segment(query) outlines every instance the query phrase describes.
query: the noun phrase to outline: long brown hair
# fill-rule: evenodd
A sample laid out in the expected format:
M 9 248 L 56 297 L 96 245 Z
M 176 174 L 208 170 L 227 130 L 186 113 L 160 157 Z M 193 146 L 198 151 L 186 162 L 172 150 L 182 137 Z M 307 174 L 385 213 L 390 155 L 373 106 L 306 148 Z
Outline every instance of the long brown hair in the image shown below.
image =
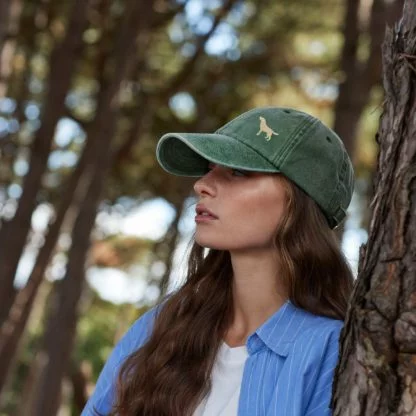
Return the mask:
M 118 375 L 115 403 L 112 414 L 126 416 L 190 416 L 211 387 L 210 375 L 220 343 L 229 325 L 233 306 L 231 286 L 232 280 L 232 266 L 229 252 L 211 249 L 206 253 L 203 248 L 194 242 L 189 258 L 187 277 L 183 286 L 164 300 L 155 319 L 151 335 L 145 344 L 126 359 Z M 287 209 L 276 232 L 275 245 L 279 255 L 279 268 L 292 304 L 316 314 L 338 319 L 344 319 L 353 282 L 352 274 L 340 250 L 338 241 L 315 202 L 290 181 L 282 177 L 287 189 Z

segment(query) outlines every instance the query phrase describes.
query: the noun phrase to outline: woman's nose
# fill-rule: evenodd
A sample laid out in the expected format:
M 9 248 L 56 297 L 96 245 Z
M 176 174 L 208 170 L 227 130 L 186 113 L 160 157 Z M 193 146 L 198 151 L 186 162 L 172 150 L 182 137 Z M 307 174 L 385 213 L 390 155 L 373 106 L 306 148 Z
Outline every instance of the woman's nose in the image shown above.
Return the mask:
M 196 194 L 200 196 L 204 195 L 208 195 L 212 196 L 215 195 L 215 182 L 213 177 L 212 179 L 212 171 L 210 171 L 195 182 L 193 187 Z

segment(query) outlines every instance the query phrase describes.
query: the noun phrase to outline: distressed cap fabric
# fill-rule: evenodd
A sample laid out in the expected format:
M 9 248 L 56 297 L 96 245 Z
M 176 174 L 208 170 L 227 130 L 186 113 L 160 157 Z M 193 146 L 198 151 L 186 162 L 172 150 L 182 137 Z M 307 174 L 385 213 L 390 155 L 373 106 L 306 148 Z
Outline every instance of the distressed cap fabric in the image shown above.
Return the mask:
M 228 167 L 250 171 L 282 173 L 296 184 L 304 191 L 319 205 L 326 217 L 331 228 L 336 227 L 344 218 L 352 196 L 354 179 L 352 163 L 341 140 L 336 133 L 313 116 L 291 108 L 265 107 L 250 110 L 233 119 L 214 133 L 168 133 L 162 136 L 158 143 L 156 151 L 158 162 L 168 172 L 175 175 L 199 177 L 206 174 L 210 162 Z

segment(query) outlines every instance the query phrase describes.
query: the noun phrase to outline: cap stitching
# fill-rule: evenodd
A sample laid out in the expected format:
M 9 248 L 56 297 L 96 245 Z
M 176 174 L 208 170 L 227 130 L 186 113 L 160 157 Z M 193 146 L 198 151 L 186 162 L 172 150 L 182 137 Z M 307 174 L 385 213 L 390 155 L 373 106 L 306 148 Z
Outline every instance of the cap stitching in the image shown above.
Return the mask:
M 303 136 L 304 131 L 306 131 L 308 127 L 312 128 L 316 123 L 317 121 L 312 118 L 308 118 L 301 122 L 291 135 L 287 139 L 288 142 L 286 147 L 282 149 L 282 153 L 280 156 L 280 165 L 284 164 L 291 153 L 294 149 L 294 148 L 298 146 L 300 142 L 300 140 Z M 291 140 L 294 136 L 296 140 Z M 312 121 L 312 123 L 309 122 Z

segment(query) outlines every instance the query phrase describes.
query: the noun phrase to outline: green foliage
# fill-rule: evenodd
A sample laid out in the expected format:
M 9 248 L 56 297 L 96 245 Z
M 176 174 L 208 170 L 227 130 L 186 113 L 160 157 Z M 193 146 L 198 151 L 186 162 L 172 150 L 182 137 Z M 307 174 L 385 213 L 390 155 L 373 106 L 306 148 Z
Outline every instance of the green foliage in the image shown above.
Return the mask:
M 98 296 L 94 295 L 87 312 L 80 317 L 77 328 L 77 338 L 74 349 L 73 358 L 74 362 L 78 364 L 87 363 L 91 366 L 91 380 L 96 380 L 116 341 L 122 336 L 135 320 L 139 318 L 148 309 L 144 308 L 137 308 L 129 304 L 118 306 L 113 305 L 112 303 L 101 300 Z

